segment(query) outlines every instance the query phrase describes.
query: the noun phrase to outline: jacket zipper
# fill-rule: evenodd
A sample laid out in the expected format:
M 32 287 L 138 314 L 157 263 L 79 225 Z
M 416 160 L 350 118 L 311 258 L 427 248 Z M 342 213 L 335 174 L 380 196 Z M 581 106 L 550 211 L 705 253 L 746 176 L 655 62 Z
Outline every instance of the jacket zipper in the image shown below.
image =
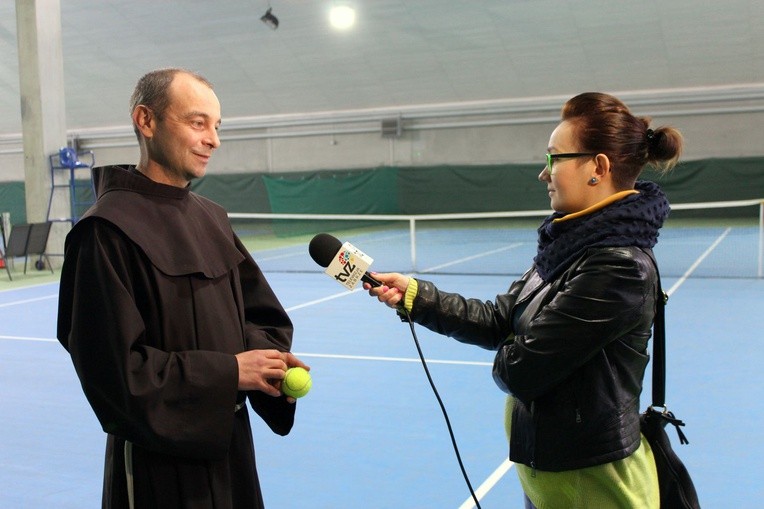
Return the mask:
M 538 432 L 537 419 L 535 408 L 535 401 L 531 401 L 530 410 L 532 418 L 534 425 L 534 434 L 531 454 L 531 458 L 530 465 L 532 470 L 531 475 L 534 479 L 536 476 L 536 464 L 535 460 L 536 452 L 536 437 Z
M 582 397 L 581 390 L 582 385 L 581 381 L 582 375 L 579 375 L 575 382 L 573 391 L 573 395 L 575 399 L 575 423 L 580 425 L 583 421 L 580 409 L 580 402 L 586 399 Z

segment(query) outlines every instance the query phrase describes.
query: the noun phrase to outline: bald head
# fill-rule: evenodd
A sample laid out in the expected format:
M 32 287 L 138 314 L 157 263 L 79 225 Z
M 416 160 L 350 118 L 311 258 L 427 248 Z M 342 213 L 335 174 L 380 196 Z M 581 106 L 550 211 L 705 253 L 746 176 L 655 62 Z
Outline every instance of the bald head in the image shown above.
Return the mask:
M 181 68 L 164 68 L 149 72 L 139 79 L 132 94 L 130 101 L 130 111 L 132 116 L 137 106 L 142 105 L 152 110 L 157 117 L 161 119 L 169 105 L 171 101 L 171 86 L 175 78 L 179 74 L 186 75 L 203 84 L 210 89 L 213 89 L 213 85 L 204 77 L 194 72 Z M 140 132 L 133 121 L 134 131 L 140 140 Z

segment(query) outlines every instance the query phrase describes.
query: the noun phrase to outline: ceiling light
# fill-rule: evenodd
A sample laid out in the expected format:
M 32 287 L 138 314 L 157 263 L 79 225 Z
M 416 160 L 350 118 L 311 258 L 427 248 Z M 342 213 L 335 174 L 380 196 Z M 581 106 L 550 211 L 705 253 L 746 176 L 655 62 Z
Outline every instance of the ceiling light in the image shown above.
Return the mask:
M 266 24 L 270 28 L 273 30 L 277 29 L 279 25 L 279 20 L 271 13 L 272 9 L 269 7 L 264 15 L 260 18 L 262 22 Z
M 346 5 L 338 5 L 331 8 L 329 15 L 330 22 L 333 27 L 339 30 L 344 30 L 353 26 L 355 22 L 355 13 L 354 9 Z

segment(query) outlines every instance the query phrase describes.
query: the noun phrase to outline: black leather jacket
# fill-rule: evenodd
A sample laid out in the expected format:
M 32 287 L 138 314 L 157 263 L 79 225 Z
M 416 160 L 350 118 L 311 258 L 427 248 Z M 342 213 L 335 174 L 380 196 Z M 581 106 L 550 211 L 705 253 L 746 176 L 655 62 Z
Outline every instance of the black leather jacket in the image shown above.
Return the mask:
M 497 351 L 492 372 L 499 387 L 516 398 L 511 422 L 510 459 L 540 470 L 561 471 L 608 463 L 628 456 L 638 448 L 640 441 L 639 402 L 644 372 L 648 361 L 647 344 L 650 337 L 658 285 L 656 270 L 650 250 L 634 247 L 590 248 L 554 281 L 545 284 L 533 268 L 491 303 L 440 291 L 430 282 L 418 280 L 419 288 L 411 314 L 413 320 L 432 330 L 466 343 Z

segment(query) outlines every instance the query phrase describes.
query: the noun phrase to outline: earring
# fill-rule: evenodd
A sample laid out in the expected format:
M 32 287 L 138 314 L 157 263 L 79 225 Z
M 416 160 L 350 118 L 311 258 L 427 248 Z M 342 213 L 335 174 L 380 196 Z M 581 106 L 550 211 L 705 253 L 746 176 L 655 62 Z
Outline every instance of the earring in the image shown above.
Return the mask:
M 589 182 L 592 185 L 594 185 L 598 183 L 598 179 L 596 177 L 592 177 Z

